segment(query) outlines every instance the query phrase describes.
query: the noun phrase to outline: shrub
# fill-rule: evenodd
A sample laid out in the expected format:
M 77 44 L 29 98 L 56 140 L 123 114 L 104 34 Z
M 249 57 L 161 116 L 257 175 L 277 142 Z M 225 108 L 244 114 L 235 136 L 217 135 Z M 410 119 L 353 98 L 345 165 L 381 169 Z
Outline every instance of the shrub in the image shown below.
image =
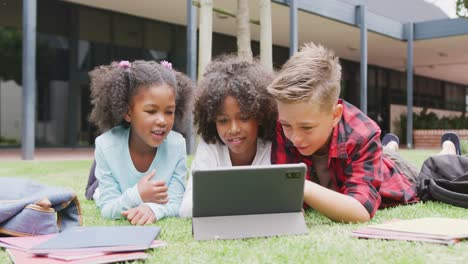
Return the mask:
M 428 112 L 428 108 L 424 108 L 419 114 L 413 113 L 413 129 L 444 129 L 448 130 L 453 129 L 468 129 L 468 119 L 465 111 L 460 117 L 445 117 L 439 118 L 436 114 L 432 112 Z M 406 137 L 407 117 L 404 113 L 400 117 L 400 126 L 401 130 L 399 136 L 402 142 L 407 142 Z
M 2 137 L 0 137 L 0 146 L 15 146 L 19 145 L 19 142 L 17 140 L 13 139 L 6 138 Z

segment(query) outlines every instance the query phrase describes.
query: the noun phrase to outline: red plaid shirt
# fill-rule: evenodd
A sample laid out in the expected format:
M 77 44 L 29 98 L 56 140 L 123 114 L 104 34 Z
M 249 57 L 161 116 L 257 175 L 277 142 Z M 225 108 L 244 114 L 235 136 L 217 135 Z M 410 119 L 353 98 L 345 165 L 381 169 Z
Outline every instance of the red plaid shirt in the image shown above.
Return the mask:
M 341 99 L 339 103 L 343 105 L 343 115 L 340 121 L 333 130 L 328 155 L 328 162 L 330 170 L 334 172 L 330 174 L 332 185 L 341 193 L 353 197 L 363 205 L 373 217 L 378 208 L 383 208 L 400 204 L 411 203 L 419 201 L 416 190 L 416 186 L 409 181 L 396 166 L 394 162 L 382 154 L 382 146 L 380 142 L 381 131 L 377 124 L 357 108 Z M 313 181 L 314 177 L 311 177 L 312 161 L 309 157 L 302 155 L 285 136 L 281 125 L 278 121 L 276 131 L 276 139 L 272 143 L 271 164 L 297 163 L 302 162 L 306 164 L 308 168 L 306 178 Z

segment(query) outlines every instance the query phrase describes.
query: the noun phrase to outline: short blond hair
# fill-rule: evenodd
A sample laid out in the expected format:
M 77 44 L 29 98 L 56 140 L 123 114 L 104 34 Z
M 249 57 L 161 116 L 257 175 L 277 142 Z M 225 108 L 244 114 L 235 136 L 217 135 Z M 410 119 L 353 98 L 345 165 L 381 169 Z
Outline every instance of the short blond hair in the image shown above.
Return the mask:
M 269 85 L 268 90 L 276 100 L 289 103 L 300 102 L 305 102 L 310 101 L 314 103 L 320 103 L 320 111 L 331 111 L 336 104 L 340 93 L 341 66 L 337 57 L 334 52 L 319 45 L 317 45 L 311 42 L 306 44 L 283 65 L 282 69 L 272 83 Z

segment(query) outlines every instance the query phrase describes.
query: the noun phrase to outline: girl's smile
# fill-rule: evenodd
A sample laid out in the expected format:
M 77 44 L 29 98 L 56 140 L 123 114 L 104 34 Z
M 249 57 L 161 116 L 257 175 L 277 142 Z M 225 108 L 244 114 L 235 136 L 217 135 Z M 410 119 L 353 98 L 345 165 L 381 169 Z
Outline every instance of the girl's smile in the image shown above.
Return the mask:
M 258 129 L 258 123 L 255 119 L 245 115 L 245 113 L 241 113 L 240 107 L 236 98 L 228 95 L 224 100 L 223 104 L 219 110 L 216 119 L 216 126 L 217 132 L 223 143 L 227 145 L 228 147 L 231 159 L 233 165 L 247 165 L 251 163 L 256 153 Z
M 131 124 L 132 131 L 130 141 L 130 145 L 142 151 L 147 150 L 153 150 L 163 142 L 169 132 L 172 128 L 174 122 L 175 102 L 175 94 L 172 88 L 167 85 L 152 85 L 154 86 L 140 88 L 138 92 L 132 97 L 128 112 L 125 117 L 125 120 Z

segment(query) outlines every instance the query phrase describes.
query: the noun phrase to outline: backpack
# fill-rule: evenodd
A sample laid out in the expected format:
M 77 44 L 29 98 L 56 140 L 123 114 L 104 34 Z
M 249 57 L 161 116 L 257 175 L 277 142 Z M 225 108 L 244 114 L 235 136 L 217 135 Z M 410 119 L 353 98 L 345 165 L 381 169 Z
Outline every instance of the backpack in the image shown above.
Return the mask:
M 426 159 L 418 176 L 418 195 L 422 201 L 434 200 L 461 207 L 468 208 L 468 156 L 450 155 L 438 155 Z
M 75 226 L 81 225 L 82 219 L 80 205 L 75 193 L 71 189 L 60 187 L 53 187 L 42 185 L 29 179 L 0 177 L 0 234 L 15 236 L 23 236 L 53 234 Z

